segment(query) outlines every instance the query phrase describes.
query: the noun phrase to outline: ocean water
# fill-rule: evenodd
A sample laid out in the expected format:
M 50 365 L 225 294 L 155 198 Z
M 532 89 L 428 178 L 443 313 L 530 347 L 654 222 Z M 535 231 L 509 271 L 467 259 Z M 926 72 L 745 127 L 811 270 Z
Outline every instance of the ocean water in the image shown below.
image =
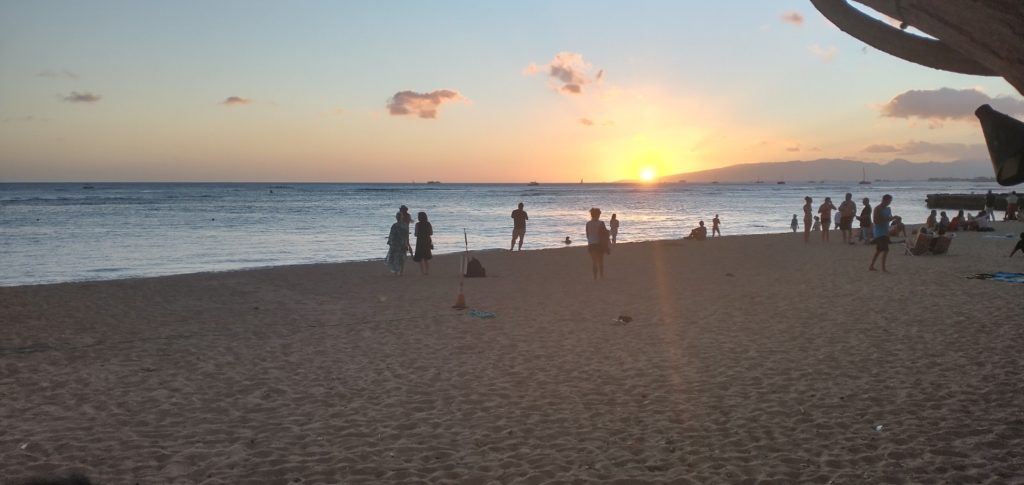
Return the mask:
M 723 235 L 788 232 L 792 214 L 800 214 L 804 195 L 813 196 L 815 208 L 829 195 L 837 206 L 848 190 L 857 202 L 866 195 L 875 204 L 885 192 L 894 195 L 893 211 L 910 223 L 923 222 L 927 214 L 924 197 L 931 192 L 983 193 L 1000 187 L 990 182 L 877 182 L 867 186 L 854 183 L 759 184 L 668 184 L 664 185 L 592 184 L 339 184 L 130 183 L 0 184 L 0 284 L 4 286 L 138 277 L 296 264 L 382 259 L 386 252 L 386 237 L 399 205 L 406 204 L 412 213 L 426 211 L 434 228 L 435 254 L 464 251 L 464 229 L 471 251 L 509 248 L 513 211 L 521 201 L 530 216 L 524 249 L 562 247 L 567 235 L 579 244 L 585 243 L 584 227 L 590 206 L 602 208 L 604 221 L 616 212 L 621 222 L 619 242 L 682 238 L 702 218 L 710 228 L 710 218 L 719 213 Z

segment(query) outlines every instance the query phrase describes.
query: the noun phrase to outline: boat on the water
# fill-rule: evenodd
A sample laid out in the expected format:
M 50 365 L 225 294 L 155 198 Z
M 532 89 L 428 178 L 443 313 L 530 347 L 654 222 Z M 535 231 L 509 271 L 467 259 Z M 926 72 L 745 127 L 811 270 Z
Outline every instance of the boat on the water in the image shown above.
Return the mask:
M 536 186 L 540 185 L 539 183 L 535 181 L 532 181 L 527 184 L 529 186 Z
M 859 182 L 860 185 L 867 185 L 872 183 L 873 182 L 867 180 L 866 177 L 866 170 L 862 168 L 862 181 Z
M 431 180 L 426 182 L 428 184 L 441 184 L 441 181 Z

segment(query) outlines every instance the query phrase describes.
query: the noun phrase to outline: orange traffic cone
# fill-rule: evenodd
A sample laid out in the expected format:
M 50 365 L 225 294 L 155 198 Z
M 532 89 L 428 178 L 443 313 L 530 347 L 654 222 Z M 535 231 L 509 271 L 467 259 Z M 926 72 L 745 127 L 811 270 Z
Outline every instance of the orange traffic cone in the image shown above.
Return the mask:
M 451 308 L 462 310 L 467 308 L 465 297 L 463 293 L 463 284 L 464 283 L 460 282 L 460 286 L 456 302 Z

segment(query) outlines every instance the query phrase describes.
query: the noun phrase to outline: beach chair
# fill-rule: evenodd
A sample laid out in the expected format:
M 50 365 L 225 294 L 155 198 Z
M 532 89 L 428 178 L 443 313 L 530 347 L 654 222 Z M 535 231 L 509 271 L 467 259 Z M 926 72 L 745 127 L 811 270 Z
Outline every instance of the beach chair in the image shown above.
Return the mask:
M 928 252 L 932 242 L 932 236 L 924 233 L 919 233 L 913 238 L 908 238 L 905 242 L 905 254 L 914 255 L 922 255 Z

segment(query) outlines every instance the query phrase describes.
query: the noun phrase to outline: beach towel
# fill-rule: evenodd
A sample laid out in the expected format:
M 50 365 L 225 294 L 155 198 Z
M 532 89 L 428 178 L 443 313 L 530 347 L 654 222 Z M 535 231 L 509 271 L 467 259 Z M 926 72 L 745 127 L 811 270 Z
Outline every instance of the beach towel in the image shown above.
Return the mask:
M 967 276 L 968 279 L 982 279 L 1000 281 L 1004 282 L 1024 284 L 1024 273 L 1004 272 L 997 272 L 993 273 L 980 273 Z

